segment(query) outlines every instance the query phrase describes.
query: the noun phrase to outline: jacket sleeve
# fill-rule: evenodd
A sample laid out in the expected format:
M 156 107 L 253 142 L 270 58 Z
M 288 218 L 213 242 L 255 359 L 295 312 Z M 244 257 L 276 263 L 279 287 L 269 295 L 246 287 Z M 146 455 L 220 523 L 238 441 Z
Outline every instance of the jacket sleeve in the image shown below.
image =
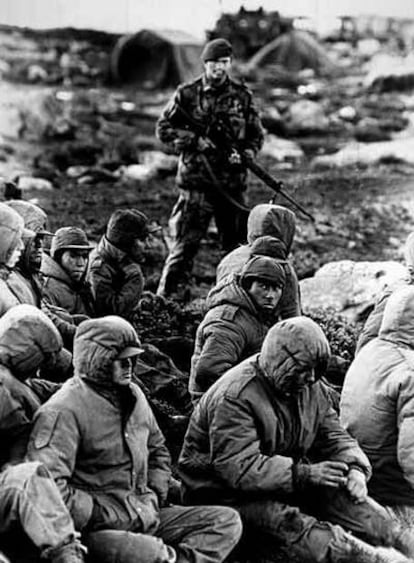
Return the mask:
M 243 353 L 246 347 L 247 336 L 243 328 L 234 322 L 219 320 L 218 321 L 209 323 L 204 329 L 204 340 L 200 354 L 194 369 L 194 376 L 195 388 L 203 393 L 229 369 L 235 366 L 241 361 Z
M 62 338 L 65 347 L 69 350 L 73 350 L 73 343 L 74 335 L 76 331 L 76 327 L 71 318 L 71 315 L 63 309 L 56 307 L 46 300 L 42 298 L 41 305 L 41 309 L 50 319 L 56 327 Z
M 34 426 L 29 443 L 27 457 L 29 461 L 39 461 L 45 465 L 51 473 L 70 512 L 77 530 L 82 530 L 88 522 L 91 516 L 93 508 L 93 499 L 88 493 L 73 486 L 71 480 L 75 465 L 77 453 L 80 443 L 80 431 L 78 421 L 73 413 L 66 409 L 55 410 L 42 408 L 37 413 Z
M 108 264 L 101 260 L 97 260 L 91 264 L 89 272 L 89 281 L 91 285 L 93 294 L 95 300 L 97 316 L 114 314 L 128 318 L 138 305 L 143 290 L 144 280 L 141 268 L 137 263 L 130 261 L 126 261 L 118 266 L 120 270 L 119 274 L 122 278 L 119 288 L 119 279 L 115 287 L 114 271 Z
M 185 102 L 182 93 L 182 87 L 179 87 L 162 112 L 156 126 L 156 135 L 160 141 L 167 145 L 171 150 L 175 151 L 174 141 L 180 138 L 182 142 L 187 142 L 187 149 L 194 145 L 197 136 L 192 132 L 190 124 L 186 123 L 180 112 L 180 108 L 185 106 Z
M 289 264 L 286 279 L 286 283 L 279 303 L 276 310 L 282 319 L 285 319 L 302 315 L 301 306 L 300 287 L 296 272 L 291 264 Z
M 385 307 L 391 294 L 391 291 L 386 291 L 379 299 L 376 304 L 374 308 L 368 318 L 358 339 L 355 353 L 358 353 L 360 349 L 373 339 L 378 336 L 381 325 Z
M 260 441 L 255 424 L 254 415 L 248 403 L 226 395 L 214 411 L 213 417 L 209 424 L 209 432 L 211 448 L 211 462 L 217 475 L 231 488 L 246 492 L 258 493 L 265 492 L 292 492 L 293 488 L 292 473 L 293 459 L 289 457 L 280 455 L 267 456 L 261 452 Z
M 149 451 L 148 468 L 148 486 L 156 492 L 161 506 L 165 503 L 168 495 L 169 484 L 171 476 L 171 460 L 169 452 L 166 446 L 164 437 L 148 404 L 150 415 L 150 431 L 148 447 Z
M 341 425 L 337 414 L 329 403 L 328 398 L 324 395 L 323 400 L 325 407 L 323 410 L 324 414 L 318 428 L 316 437 L 310 453 L 312 457 L 316 456 L 318 461 L 334 460 L 346 462 L 349 465 L 356 465 L 362 470 L 368 479 L 371 477 L 371 466 L 369 460 L 356 441 Z M 321 394 L 326 393 L 321 389 Z
M 414 489 L 414 377 L 411 369 L 398 384 L 398 397 L 396 406 L 397 414 L 398 437 L 397 450 L 397 454 L 398 462 L 406 479 Z
M 12 444 L 8 452 L 2 452 L 2 458 L 7 463 L 16 464 L 22 462 L 26 453 L 27 444 L 32 426 L 32 422 L 28 417 L 22 404 L 16 400 L 5 386 L 0 385 L 0 437 L 2 444 L 7 443 Z

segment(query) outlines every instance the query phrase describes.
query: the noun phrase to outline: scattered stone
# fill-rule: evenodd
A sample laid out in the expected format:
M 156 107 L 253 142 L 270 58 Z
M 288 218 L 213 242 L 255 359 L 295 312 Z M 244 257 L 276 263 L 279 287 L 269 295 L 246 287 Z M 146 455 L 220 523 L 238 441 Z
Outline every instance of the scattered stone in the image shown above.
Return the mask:
M 291 105 L 288 111 L 288 120 L 289 129 L 303 132 L 310 131 L 326 131 L 329 126 L 329 120 L 325 114 L 322 105 L 312 100 L 300 100 Z
M 161 151 L 144 151 L 140 153 L 140 159 L 143 165 L 147 166 L 154 171 L 154 174 L 161 173 L 164 175 L 170 174 L 174 174 L 176 172 L 178 164 L 178 157 L 175 155 L 168 155 Z
M 383 162 L 404 162 L 408 164 L 414 165 L 414 138 L 393 140 L 386 142 L 363 143 L 353 142 L 347 145 L 336 153 L 329 155 L 318 156 L 313 159 L 312 164 L 313 168 L 331 168 L 348 166 L 353 165 L 374 165 Z
M 406 269 L 401 263 L 389 261 L 385 262 L 356 262 L 348 260 L 328 263 L 321 267 L 312 278 L 303 279 L 300 283 L 303 308 L 312 308 L 333 309 L 339 312 L 346 313 L 351 320 L 355 320 L 358 316 L 358 312 L 374 301 L 385 287 L 395 287 L 406 277 Z
M 122 171 L 122 175 L 125 180 L 130 181 L 145 182 L 149 180 L 155 176 L 156 172 L 153 167 L 143 164 L 134 164 L 127 166 L 123 167 Z
M 279 162 L 293 162 L 299 164 L 304 160 L 305 156 L 304 152 L 296 142 L 289 140 L 280 138 L 274 135 L 268 135 L 265 140 L 265 142 L 261 151 L 261 155 L 270 157 Z
M 18 177 L 17 184 L 18 188 L 22 190 L 23 192 L 29 190 L 49 191 L 53 190 L 53 186 L 51 182 L 47 180 L 42 178 L 38 178 L 30 176 L 24 176 L 22 175 Z

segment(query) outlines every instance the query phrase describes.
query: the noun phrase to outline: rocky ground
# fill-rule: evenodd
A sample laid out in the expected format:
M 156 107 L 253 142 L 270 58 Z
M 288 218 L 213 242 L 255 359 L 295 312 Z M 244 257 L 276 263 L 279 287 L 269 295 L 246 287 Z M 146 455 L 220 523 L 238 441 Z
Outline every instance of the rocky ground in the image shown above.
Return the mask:
M 32 32 L 23 35 L 17 30 L 2 30 L 0 40 L 7 55 L 0 66 L 0 178 L 17 181 L 25 199 L 32 199 L 48 212 L 51 229 L 73 224 L 83 227 L 94 242 L 98 240 L 111 213 L 117 207 L 137 207 L 165 227 L 176 196 L 174 185 L 176 156 L 158 153 L 163 149 L 154 136 L 155 121 L 171 92 L 150 92 L 112 87 L 107 81 L 105 62 L 113 37 L 94 37 L 94 48 L 90 50 L 87 36 L 75 40 L 69 32 L 49 38 Z M 271 174 L 284 182 L 285 190 L 314 216 L 315 224 L 297 213 L 297 233 L 292 256 L 300 278 L 310 277 L 324 264 L 338 260 L 402 260 L 401 250 L 405 237 L 414 227 L 414 163 L 411 155 L 389 149 L 380 143 L 413 139 L 414 94 L 411 83 L 405 83 L 404 90 L 387 87 L 387 91 L 366 86 L 363 58 L 354 52 L 352 61 L 340 76 L 333 79 L 283 75 L 284 84 L 275 83 L 274 76 L 256 76 L 250 84 L 270 135 L 259 160 Z M 192 301 L 187 304 L 146 302 L 136 320 L 142 339 L 170 354 L 184 375 L 188 372 L 194 334 L 203 313 L 203 298 L 214 281 L 215 266 L 222 256 L 213 224 L 196 260 Z M 351 360 L 359 328 L 332 313 L 319 310 L 310 312 L 326 331 L 334 353 Z M 185 380 L 178 377 L 163 394 L 155 394 L 154 404 L 163 421 L 183 414 Z M 275 194 L 251 175 L 248 190 L 249 205 L 269 201 Z M 184 425 L 164 426 L 173 456 L 177 455 Z M 71 44 L 74 71 L 69 79 L 58 64 L 62 48 Z M 155 289 L 165 242 L 160 240 L 159 260 L 153 264 L 149 277 L 149 289 Z M 351 143 L 355 156 L 334 163 L 328 160 Z M 367 146 L 379 149 L 376 158 L 361 158 Z M 163 359 L 157 359 L 162 370 L 169 371 L 170 367 Z M 146 356 L 154 362 L 154 351 L 148 347 Z M 276 196 L 274 201 L 291 207 L 282 197 Z

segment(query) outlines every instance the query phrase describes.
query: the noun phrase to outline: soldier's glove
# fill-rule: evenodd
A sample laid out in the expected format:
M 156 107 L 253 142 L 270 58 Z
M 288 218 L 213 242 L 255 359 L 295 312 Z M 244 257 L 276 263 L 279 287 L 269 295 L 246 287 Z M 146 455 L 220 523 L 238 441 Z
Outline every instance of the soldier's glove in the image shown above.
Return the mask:
M 202 152 L 203 152 L 210 149 L 215 148 L 213 143 L 209 139 L 202 137 L 198 137 L 197 144 L 197 149 Z
M 255 156 L 255 151 L 252 149 L 246 149 L 243 151 L 243 155 L 246 159 L 247 160 L 254 160 Z
M 192 131 L 184 130 L 177 130 L 177 137 L 172 143 L 176 152 L 180 152 L 187 148 L 189 148 L 193 146 L 195 142 L 196 136 Z

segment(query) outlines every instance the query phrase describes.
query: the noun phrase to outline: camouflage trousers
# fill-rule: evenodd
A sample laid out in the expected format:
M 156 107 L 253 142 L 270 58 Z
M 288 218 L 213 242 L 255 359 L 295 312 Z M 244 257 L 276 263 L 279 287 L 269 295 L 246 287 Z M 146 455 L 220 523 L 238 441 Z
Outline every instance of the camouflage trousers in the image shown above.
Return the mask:
M 163 269 L 157 292 L 160 295 L 166 296 L 176 291 L 178 284 L 187 282 L 192 271 L 194 258 L 199 248 L 200 243 L 207 231 L 210 222 L 213 216 L 219 233 L 222 249 L 228 252 L 246 241 L 248 212 L 238 209 L 222 196 L 210 187 L 204 191 L 186 190 L 179 189 L 179 197 L 173 209 L 169 222 L 169 227 L 171 242 L 168 255 Z M 245 205 L 244 196 L 241 191 L 233 191 L 231 197 L 239 203 Z

